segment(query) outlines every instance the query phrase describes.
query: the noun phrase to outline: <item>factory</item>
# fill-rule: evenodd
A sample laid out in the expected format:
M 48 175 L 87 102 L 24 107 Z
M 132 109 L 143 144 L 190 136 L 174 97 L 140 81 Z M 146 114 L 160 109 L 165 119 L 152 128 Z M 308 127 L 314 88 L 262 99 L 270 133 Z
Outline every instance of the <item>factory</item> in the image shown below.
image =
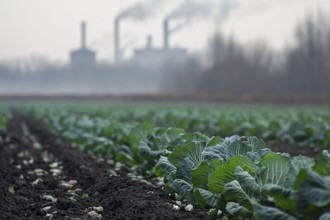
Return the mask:
M 187 50 L 180 48 L 171 48 L 169 44 L 170 42 L 170 37 L 169 20 L 165 19 L 163 26 L 163 48 L 157 48 L 153 47 L 152 40 L 153 42 L 152 36 L 148 36 L 146 42 L 146 46 L 143 48 L 135 49 L 133 56 L 129 62 L 133 64 L 138 65 L 143 68 L 154 68 L 152 69 L 164 67 L 165 65 L 170 63 L 176 65 L 182 64 L 186 62 L 188 57 Z M 120 20 L 116 19 L 115 24 L 115 53 L 116 61 L 119 62 L 121 61 L 121 53 L 120 46 L 119 41 L 120 43 L 119 36 L 120 36 L 119 31 L 120 30 L 119 25 L 119 21 Z
M 136 49 L 134 52 L 133 62 L 143 67 L 148 68 L 155 68 L 162 67 L 168 63 L 175 64 L 181 64 L 187 61 L 187 50 L 180 48 L 169 48 L 169 39 L 170 35 L 169 26 L 169 21 L 165 19 L 164 24 L 164 32 L 163 36 L 164 48 L 154 48 L 152 44 L 152 37 L 148 36 L 147 40 L 146 47 L 142 49 Z
M 176 65 L 186 62 L 188 55 L 186 49 L 178 48 L 170 48 L 170 37 L 169 20 L 165 20 L 163 23 L 163 47 L 157 48 L 153 47 L 152 40 L 153 42 L 152 36 L 147 36 L 146 46 L 143 48 L 139 48 L 134 50 L 133 57 L 128 60 L 123 60 L 123 56 L 121 47 L 120 42 L 120 19 L 116 17 L 114 24 L 114 65 L 118 66 L 131 65 L 137 65 L 143 68 L 153 68 L 151 69 L 161 68 L 165 65 L 169 63 Z M 88 48 L 86 42 L 87 40 L 86 23 L 84 20 L 81 24 L 81 37 L 80 35 L 81 47 L 77 49 L 70 52 L 70 65 L 75 68 L 79 68 L 96 67 L 96 52 Z
M 88 67 L 92 67 L 96 65 L 96 53 L 90 49 L 89 50 L 86 46 L 86 36 L 87 38 L 86 31 L 86 22 L 82 21 L 84 22 L 81 22 L 81 48 L 74 50 L 70 53 L 70 63 L 72 67 L 80 68 L 80 67 L 84 68 Z
M 170 34 L 171 32 L 169 26 L 169 20 L 165 19 L 163 23 L 163 48 L 157 48 L 153 47 L 152 40 L 153 42 L 152 36 L 148 36 L 147 39 L 145 48 L 135 49 L 133 56 L 129 62 L 133 64 L 141 66 L 143 68 L 160 68 L 164 66 L 169 63 L 176 65 L 182 64 L 186 61 L 188 56 L 186 49 L 178 48 L 170 48 Z M 116 64 L 123 62 L 122 57 L 122 52 L 120 48 L 120 20 L 117 18 L 115 21 L 115 31 L 114 35 L 115 43 L 114 41 L 115 48 L 114 55 Z

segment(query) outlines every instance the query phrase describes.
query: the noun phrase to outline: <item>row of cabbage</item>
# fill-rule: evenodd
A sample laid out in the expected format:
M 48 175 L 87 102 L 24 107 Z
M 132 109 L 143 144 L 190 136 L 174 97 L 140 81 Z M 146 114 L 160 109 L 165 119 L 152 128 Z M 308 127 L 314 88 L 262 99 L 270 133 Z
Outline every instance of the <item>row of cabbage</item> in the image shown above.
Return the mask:
M 6 128 L 6 124 L 8 115 L 8 112 L 5 110 L 0 108 L 0 134 L 4 132 Z
M 89 108 L 80 108 L 79 111 L 89 115 L 97 115 L 103 118 L 125 121 L 147 122 L 154 125 L 165 127 L 179 127 L 191 132 L 197 131 L 219 136 L 225 137 L 233 135 L 250 136 L 257 136 L 267 140 L 277 140 L 283 142 L 307 146 L 330 147 L 330 111 L 322 108 L 302 108 L 247 106 L 226 106 L 204 105 L 200 106 L 190 105 L 168 105 L 164 104 L 160 105 L 127 105 L 97 106 Z
M 163 176 L 167 190 L 188 204 L 210 209 L 212 213 L 223 219 L 317 219 L 324 220 L 330 218 L 330 154 L 325 150 L 314 159 L 302 156 L 294 157 L 284 154 L 272 153 L 262 140 L 254 137 L 247 138 L 236 136 L 223 139 L 219 137 L 212 137 L 199 133 L 186 133 L 183 129 L 155 127 L 148 123 L 122 122 L 112 119 L 82 114 L 68 114 L 64 112 L 51 112 L 34 111 L 34 115 L 40 118 L 47 125 L 64 138 L 76 145 L 79 149 L 123 163 L 131 167 L 136 167 L 137 171 L 143 174 Z
M 8 112 L 4 109 L 1 109 L 0 107 L 0 144 L 4 143 L 3 142 L 3 136 L 6 130 L 6 125 L 8 116 Z
M 116 117 L 122 120 L 133 120 L 142 122 L 147 120 L 149 123 L 165 127 L 172 126 L 184 128 L 189 131 L 199 131 L 209 134 L 225 136 L 237 135 L 256 136 L 269 140 L 278 140 L 278 141 L 309 146 L 330 147 L 330 111 L 319 109 L 304 109 L 281 107 L 283 108 L 251 107 L 242 107 L 238 106 L 230 107 L 223 107 L 211 106 L 201 107 L 187 106 L 176 108 L 170 107 L 166 108 L 157 106 L 147 109 L 130 109 L 129 115 L 118 108 L 115 113 Z M 109 111 L 105 111 L 101 114 L 106 116 Z

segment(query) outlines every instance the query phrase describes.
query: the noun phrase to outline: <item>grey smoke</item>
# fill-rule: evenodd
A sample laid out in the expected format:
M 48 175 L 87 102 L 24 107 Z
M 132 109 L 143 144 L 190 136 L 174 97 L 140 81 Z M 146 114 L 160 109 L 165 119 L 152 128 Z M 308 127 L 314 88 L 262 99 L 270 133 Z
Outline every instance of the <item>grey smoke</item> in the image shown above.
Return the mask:
M 139 2 L 127 8 L 118 14 L 117 18 L 119 19 L 123 19 L 130 18 L 138 20 L 143 20 L 153 15 L 153 13 L 166 1 L 158 0 L 149 0 L 145 2 Z
M 170 20 L 181 20 L 175 27 L 171 28 L 170 33 L 176 32 L 189 25 L 194 19 L 201 18 L 215 18 L 218 24 L 223 22 L 230 17 L 232 11 L 239 7 L 239 3 L 235 0 L 211 0 L 200 2 L 192 0 L 185 0 L 177 7 L 168 14 L 165 19 Z
M 166 18 L 169 19 L 177 19 L 181 18 L 189 20 L 196 17 L 207 17 L 211 16 L 211 13 L 212 5 L 208 3 L 203 2 L 203 3 L 195 1 L 190 1 L 186 0 L 171 12 L 168 14 Z
M 217 20 L 220 24 L 221 23 L 227 20 L 230 16 L 233 11 L 239 7 L 239 3 L 237 1 L 229 0 L 223 0 L 220 2 L 219 11 L 217 14 Z
M 212 16 L 212 5 L 211 5 L 207 3 L 202 3 L 195 1 L 189 1 L 187 0 L 182 2 L 182 4 L 180 4 L 166 16 L 165 20 L 180 20 L 180 21 L 176 26 L 171 28 L 169 31 L 172 34 L 182 29 L 192 22 L 192 20 L 199 17 L 206 18 Z

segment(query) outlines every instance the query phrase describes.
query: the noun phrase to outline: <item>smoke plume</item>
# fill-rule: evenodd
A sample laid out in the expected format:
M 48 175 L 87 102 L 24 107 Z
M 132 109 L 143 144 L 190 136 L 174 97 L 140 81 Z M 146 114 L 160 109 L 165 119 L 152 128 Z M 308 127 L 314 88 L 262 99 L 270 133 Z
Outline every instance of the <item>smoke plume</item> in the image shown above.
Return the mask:
M 211 15 L 212 7 L 213 6 L 207 3 L 206 2 L 202 3 L 195 1 L 190 1 L 186 0 L 171 12 L 167 15 L 166 19 L 178 19 L 182 18 L 188 20 L 189 20 L 196 17 L 207 17 Z
M 176 32 L 180 30 L 188 25 L 196 18 L 215 18 L 218 24 L 224 21 L 230 16 L 232 11 L 238 7 L 238 2 L 234 0 L 210 0 L 201 2 L 190 0 L 186 0 L 182 2 L 182 3 L 166 16 L 166 20 L 180 20 L 179 24 L 178 24 L 173 28 L 171 28 L 170 33 Z
M 165 1 L 157 0 L 150 0 L 146 2 L 138 2 L 137 4 L 133 5 L 119 13 L 117 17 L 119 19 L 125 19 L 130 18 L 138 20 L 143 20 L 152 15 Z

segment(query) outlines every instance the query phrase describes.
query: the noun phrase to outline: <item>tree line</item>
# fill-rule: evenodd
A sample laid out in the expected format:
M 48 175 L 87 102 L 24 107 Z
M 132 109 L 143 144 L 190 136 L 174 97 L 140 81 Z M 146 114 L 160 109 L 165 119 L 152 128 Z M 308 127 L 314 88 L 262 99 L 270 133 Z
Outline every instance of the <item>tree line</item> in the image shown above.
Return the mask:
M 258 42 L 248 46 L 244 46 L 233 39 L 224 37 L 221 33 L 216 33 L 214 37 L 210 40 L 207 51 L 206 68 L 202 65 L 200 60 L 193 58 L 183 67 L 173 70 L 173 75 L 177 76 L 174 83 L 175 91 L 183 94 L 227 97 L 330 97 L 330 29 L 329 16 L 321 12 L 309 14 L 306 18 L 297 25 L 294 34 L 295 44 L 288 47 L 280 54 L 273 51 L 266 43 Z

